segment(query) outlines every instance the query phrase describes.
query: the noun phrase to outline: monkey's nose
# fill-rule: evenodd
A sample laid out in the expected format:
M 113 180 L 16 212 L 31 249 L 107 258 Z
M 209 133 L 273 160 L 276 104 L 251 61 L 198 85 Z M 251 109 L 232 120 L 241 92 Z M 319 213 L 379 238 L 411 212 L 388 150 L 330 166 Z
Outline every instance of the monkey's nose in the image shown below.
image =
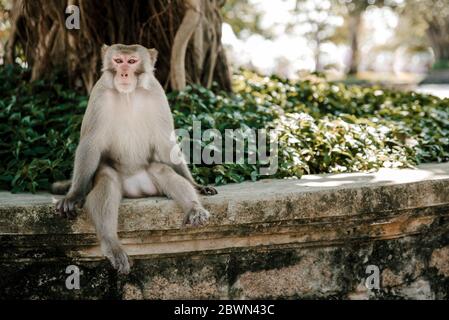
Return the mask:
M 128 77 L 128 73 L 121 73 L 121 77 L 123 78 L 127 78 Z

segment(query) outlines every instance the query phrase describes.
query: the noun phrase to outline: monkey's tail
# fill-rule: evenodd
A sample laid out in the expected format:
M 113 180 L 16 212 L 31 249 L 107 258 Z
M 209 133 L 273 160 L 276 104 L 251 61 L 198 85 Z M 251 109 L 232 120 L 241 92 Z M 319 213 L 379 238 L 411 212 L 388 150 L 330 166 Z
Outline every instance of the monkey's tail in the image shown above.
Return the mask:
M 54 182 L 51 186 L 50 190 L 52 194 L 60 195 L 64 195 L 67 193 L 71 186 L 71 180 L 66 180 L 62 181 Z

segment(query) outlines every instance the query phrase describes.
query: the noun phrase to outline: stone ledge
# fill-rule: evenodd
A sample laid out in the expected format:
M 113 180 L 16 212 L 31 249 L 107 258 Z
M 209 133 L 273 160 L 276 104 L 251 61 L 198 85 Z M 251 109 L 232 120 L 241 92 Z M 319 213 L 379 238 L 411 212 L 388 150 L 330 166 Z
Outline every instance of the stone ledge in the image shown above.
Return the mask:
M 402 288 L 398 296 L 407 298 L 445 298 L 449 296 L 447 287 L 449 262 L 444 260 L 449 250 L 449 163 L 423 165 L 416 169 L 399 170 L 383 169 L 375 173 L 364 173 L 306 176 L 299 180 L 266 180 L 219 187 L 219 195 L 202 198 L 213 217 L 208 227 L 193 229 L 179 229 L 182 213 L 172 200 L 157 198 L 124 201 L 120 209 L 119 230 L 122 241 L 136 266 L 130 276 L 141 279 L 138 292 L 142 298 L 213 298 L 320 297 L 335 296 L 347 298 L 374 297 L 389 297 L 393 288 Z M 84 211 L 75 221 L 66 221 L 53 214 L 53 196 L 43 193 L 35 195 L 0 192 L 0 265 L 10 272 L 7 277 L 0 281 L 0 294 L 30 297 L 24 293 L 16 292 L 18 268 L 32 274 L 37 266 L 46 277 L 63 277 L 61 264 L 73 263 L 83 265 L 92 282 L 113 276 L 108 265 L 101 256 L 93 228 Z M 368 261 L 387 266 L 385 276 L 393 284 L 376 295 L 360 286 L 360 270 L 344 283 L 340 283 L 346 290 L 337 289 L 343 269 L 348 268 L 343 261 L 340 266 L 336 261 L 352 255 L 360 256 L 355 263 L 359 268 Z M 126 289 L 131 284 L 125 281 L 121 287 L 108 292 L 108 296 L 127 298 Z M 270 290 L 269 283 L 277 276 L 287 287 Z M 387 259 L 378 247 L 387 252 L 403 252 L 407 256 Z M 30 289 L 36 297 L 49 297 L 45 284 L 41 294 Z M 180 265 L 190 264 L 191 274 L 182 274 Z M 399 273 L 398 266 L 410 269 L 410 264 L 419 270 Z M 104 292 L 96 293 L 88 290 L 83 293 L 95 297 L 105 297 Z M 57 291 L 59 295 L 74 299 L 73 293 Z M 117 287 L 116 280 L 105 280 L 104 285 Z M 411 284 L 406 283 L 412 274 L 417 280 Z M 253 263 L 266 267 L 254 269 Z M 270 263 L 273 255 L 280 258 Z M 303 268 L 318 268 L 314 272 Z M 164 290 L 165 284 L 174 288 Z M 229 267 L 236 274 L 230 276 Z M 291 279 L 292 272 L 299 276 Z M 202 269 L 208 270 L 202 277 Z

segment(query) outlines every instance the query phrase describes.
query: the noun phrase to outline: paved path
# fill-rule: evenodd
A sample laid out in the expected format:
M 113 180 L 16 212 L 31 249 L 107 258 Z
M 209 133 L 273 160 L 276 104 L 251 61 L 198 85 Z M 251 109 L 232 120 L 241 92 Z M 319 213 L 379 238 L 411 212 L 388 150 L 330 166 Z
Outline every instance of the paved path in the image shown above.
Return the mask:
M 422 85 L 418 87 L 416 91 L 422 93 L 431 94 L 441 98 L 449 98 L 449 84 L 429 84 L 427 85 Z

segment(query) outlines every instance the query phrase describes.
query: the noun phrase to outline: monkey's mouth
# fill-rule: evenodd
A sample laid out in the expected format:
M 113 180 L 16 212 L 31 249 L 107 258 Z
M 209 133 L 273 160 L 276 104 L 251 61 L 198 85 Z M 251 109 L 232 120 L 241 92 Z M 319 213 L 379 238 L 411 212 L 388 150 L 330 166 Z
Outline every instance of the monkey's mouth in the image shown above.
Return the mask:
M 133 91 L 136 85 L 136 81 L 135 81 L 132 79 L 115 79 L 114 83 L 116 88 L 119 92 L 129 93 L 129 92 Z

